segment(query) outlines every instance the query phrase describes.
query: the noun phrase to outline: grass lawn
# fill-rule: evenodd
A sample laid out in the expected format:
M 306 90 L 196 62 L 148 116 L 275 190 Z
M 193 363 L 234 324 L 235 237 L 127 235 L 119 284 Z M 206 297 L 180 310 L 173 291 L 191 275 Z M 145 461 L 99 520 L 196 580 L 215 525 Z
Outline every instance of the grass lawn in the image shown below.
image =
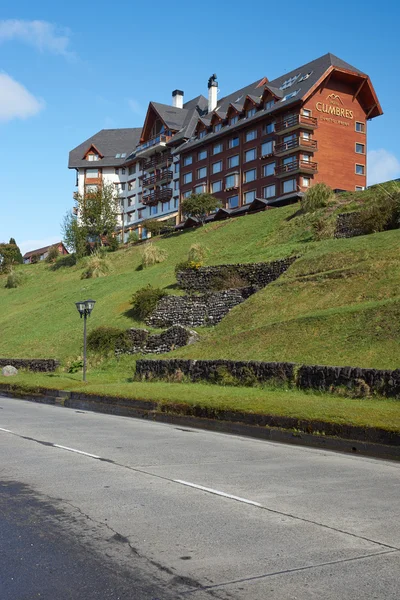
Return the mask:
M 45 374 L 21 373 L 13 378 L 0 378 L 0 381 L 27 388 L 42 387 L 84 392 L 90 394 L 100 394 L 134 399 L 149 400 L 162 404 L 174 403 L 194 405 L 219 409 L 231 409 L 252 413 L 292 417 L 300 419 L 317 420 L 332 423 L 381 428 L 391 431 L 400 431 L 400 418 L 399 401 L 388 399 L 356 399 L 291 389 L 261 387 L 247 388 L 199 384 L 152 382 L 129 382 L 129 371 L 133 372 L 132 359 L 126 358 L 119 362 L 112 360 L 101 368 L 90 370 L 88 374 L 89 382 L 83 383 L 81 374 L 69 374 L 65 373 Z

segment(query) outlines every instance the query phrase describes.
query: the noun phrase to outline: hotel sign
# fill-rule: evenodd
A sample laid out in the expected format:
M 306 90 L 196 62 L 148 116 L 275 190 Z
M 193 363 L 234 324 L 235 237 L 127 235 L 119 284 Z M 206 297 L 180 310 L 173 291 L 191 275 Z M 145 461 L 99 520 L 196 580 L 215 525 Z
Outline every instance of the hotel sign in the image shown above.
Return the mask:
M 317 102 L 316 107 L 317 111 L 330 115 L 350 119 L 354 118 L 353 110 L 348 109 L 344 108 L 344 104 L 342 100 L 339 95 L 332 93 L 327 96 L 326 102 Z

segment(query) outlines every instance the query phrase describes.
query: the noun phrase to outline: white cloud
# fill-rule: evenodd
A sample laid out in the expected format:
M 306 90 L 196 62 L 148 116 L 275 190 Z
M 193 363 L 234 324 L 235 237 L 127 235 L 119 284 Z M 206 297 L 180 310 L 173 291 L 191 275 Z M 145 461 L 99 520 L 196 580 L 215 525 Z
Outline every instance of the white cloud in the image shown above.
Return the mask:
M 53 24 L 45 21 L 36 20 L 28 21 L 12 19 L 0 20 L 0 43 L 14 40 L 21 41 L 36 48 L 41 51 L 48 51 L 52 53 L 70 58 L 75 55 L 68 49 L 70 41 L 70 33 L 68 29 L 60 28 Z
M 393 179 L 400 177 L 400 160 L 393 154 L 384 149 L 380 149 L 378 150 L 373 150 L 368 152 L 367 161 L 368 168 L 367 171 L 368 185 L 384 182 Z
M 18 238 L 17 242 L 23 256 L 27 252 L 45 247 L 51 245 L 55 243 L 60 242 L 62 236 L 58 235 L 59 236 L 52 236 L 47 238 L 39 239 L 28 240 L 18 244 Z
M 141 115 L 143 114 L 143 110 L 139 102 L 138 102 L 134 99 L 130 98 L 129 100 L 128 98 L 128 104 L 132 112 L 137 115 Z
M 15 118 L 25 119 L 34 115 L 44 108 L 44 101 L 36 98 L 21 84 L 16 81 L 7 74 L 0 72 L 0 122 L 6 122 Z

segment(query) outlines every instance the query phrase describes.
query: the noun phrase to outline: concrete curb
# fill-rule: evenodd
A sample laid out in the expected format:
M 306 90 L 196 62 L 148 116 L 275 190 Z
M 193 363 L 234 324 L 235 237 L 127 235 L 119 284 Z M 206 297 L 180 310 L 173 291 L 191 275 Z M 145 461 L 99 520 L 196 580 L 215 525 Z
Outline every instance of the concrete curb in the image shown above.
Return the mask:
M 387 439 L 382 444 L 366 440 L 350 438 L 352 426 L 343 427 L 343 438 L 338 435 L 332 436 L 321 433 L 317 434 L 291 428 L 287 426 L 288 419 L 276 417 L 272 418 L 277 424 L 281 421 L 286 423 L 286 427 L 272 426 L 264 424 L 252 424 L 239 419 L 239 413 L 236 420 L 221 417 L 213 418 L 188 414 L 182 414 L 183 405 L 176 405 L 175 412 L 173 405 L 160 405 L 155 402 L 114 397 L 98 396 L 60 390 L 41 389 L 38 393 L 19 390 L 5 384 L 0 384 L 0 397 L 5 396 L 44 404 L 116 415 L 151 420 L 159 422 L 181 425 L 224 433 L 246 436 L 276 442 L 319 448 L 321 449 L 395 460 L 400 460 L 400 435 L 393 432 L 387 432 Z M 266 419 L 266 415 L 249 415 L 249 421 L 254 421 L 257 416 Z M 307 421 L 302 420 L 301 425 L 306 425 Z M 368 430 L 364 429 L 365 436 L 368 436 Z M 357 432 L 362 428 L 353 427 Z M 309 421 L 310 431 L 313 423 Z M 227 418 L 234 413 L 227 413 Z

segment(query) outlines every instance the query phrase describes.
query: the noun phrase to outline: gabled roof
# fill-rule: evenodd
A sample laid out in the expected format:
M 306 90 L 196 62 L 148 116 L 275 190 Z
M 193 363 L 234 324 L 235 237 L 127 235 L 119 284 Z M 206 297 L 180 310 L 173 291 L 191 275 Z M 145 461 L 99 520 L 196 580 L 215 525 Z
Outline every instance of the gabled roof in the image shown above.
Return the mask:
M 150 102 L 149 106 L 153 107 L 156 112 L 168 128 L 174 131 L 177 131 L 181 129 L 185 121 L 188 111 L 184 108 L 180 108 L 169 105 L 159 103 L 155 102 Z
M 37 254 L 38 255 L 44 254 L 46 252 L 55 245 L 57 248 L 61 245 L 63 246 L 66 252 L 68 252 L 64 244 L 60 241 L 61 242 L 54 243 L 48 246 L 33 250 L 25 253 L 23 257 L 23 259 L 29 258 L 33 255 Z
M 90 138 L 85 141 L 69 152 L 69 161 L 68 168 L 94 167 L 96 165 L 100 167 L 105 166 L 118 166 L 124 163 L 128 155 L 136 146 L 140 138 L 141 128 L 128 128 L 124 129 L 103 129 Z M 92 145 L 95 147 L 103 158 L 95 162 L 88 161 L 83 158 Z M 126 157 L 119 158 L 115 158 L 117 154 L 126 154 Z

